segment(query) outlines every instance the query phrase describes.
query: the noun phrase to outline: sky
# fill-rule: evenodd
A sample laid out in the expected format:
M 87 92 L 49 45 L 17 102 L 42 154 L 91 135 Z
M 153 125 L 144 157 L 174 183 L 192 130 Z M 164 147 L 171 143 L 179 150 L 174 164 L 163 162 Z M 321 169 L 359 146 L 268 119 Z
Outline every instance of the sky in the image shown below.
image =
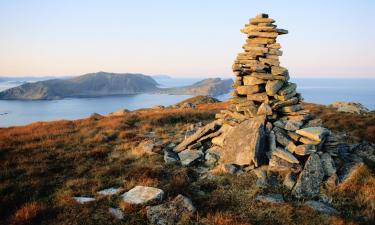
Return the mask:
M 240 31 L 248 19 L 261 12 L 267 13 L 275 20 L 279 28 L 288 29 L 289 33 L 278 38 L 284 53 L 281 59 L 281 65 L 288 68 L 292 77 L 302 77 L 375 78 L 375 0 L 237 0 L 120 0 L 0 0 L 0 76 L 55 76 L 78 75 L 98 71 L 140 73 L 152 75 L 166 74 L 177 77 L 232 77 L 231 66 L 237 54 L 241 51 L 246 38 Z

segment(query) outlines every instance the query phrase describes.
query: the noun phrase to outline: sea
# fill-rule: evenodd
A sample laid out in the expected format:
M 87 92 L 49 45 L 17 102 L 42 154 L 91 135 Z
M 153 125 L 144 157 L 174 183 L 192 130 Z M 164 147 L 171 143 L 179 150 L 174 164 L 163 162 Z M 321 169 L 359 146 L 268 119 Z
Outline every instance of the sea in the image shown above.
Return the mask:
M 120 109 L 126 109 L 133 110 L 143 108 L 149 108 L 156 105 L 161 105 L 168 106 L 193 96 L 185 95 L 145 94 L 139 94 L 137 95 L 113 96 L 94 98 L 70 98 L 59 100 L 38 100 L 34 101 L 4 100 L 0 100 L 0 127 L 5 127 L 25 125 L 37 121 L 70 120 L 85 118 L 94 113 L 105 115 Z M 291 80 L 298 85 L 297 91 L 301 93 L 307 103 L 308 102 L 326 105 L 336 101 L 342 101 L 359 102 L 371 110 L 375 110 L 375 79 L 341 79 L 327 78 L 323 79 L 315 78 L 299 78 Z M 155 78 L 161 87 L 174 87 L 192 84 L 203 78 L 164 78 Z M 17 86 L 28 80 L 0 82 L 0 91 Z M 223 100 L 229 98 L 229 93 L 221 96 L 217 96 L 218 99 Z

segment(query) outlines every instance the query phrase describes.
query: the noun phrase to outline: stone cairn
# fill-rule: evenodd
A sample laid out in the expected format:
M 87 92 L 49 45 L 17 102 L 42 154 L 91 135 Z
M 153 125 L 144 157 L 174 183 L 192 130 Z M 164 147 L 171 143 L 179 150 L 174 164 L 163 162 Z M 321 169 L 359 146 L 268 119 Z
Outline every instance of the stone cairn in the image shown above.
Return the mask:
M 282 55 L 281 46 L 276 40 L 279 35 L 288 34 L 287 30 L 277 28 L 273 19 L 269 18 L 267 14 L 260 14 L 250 20 L 241 31 L 248 36 L 243 46 L 244 52 L 238 54 L 232 68 L 236 78 L 233 86 L 232 99 L 232 105 L 216 115 L 216 120 L 205 126 L 196 129 L 177 146 L 172 150 L 164 152 L 166 162 L 178 160 L 186 167 L 198 163 L 208 166 L 221 166 L 227 171 L 233 173 L 240 171 L 254 171 L 258 178 L 257 185 L 267 185 L 269 178 L 275 175 L 298 198 L 312 198 L 319 195 L 321 182 L 328 180 L 337 180 L 335 165 L 330 153 L 324 146 L 325 141 L 329 139 L 330 131 L 322 127 L 320 119 L 314 119 L 308 110 L 304 110 L 301 104 L 302 98 L 296 89 L 297 84 L 289 82 L 289 71 L 280 65 L 279 57 Z

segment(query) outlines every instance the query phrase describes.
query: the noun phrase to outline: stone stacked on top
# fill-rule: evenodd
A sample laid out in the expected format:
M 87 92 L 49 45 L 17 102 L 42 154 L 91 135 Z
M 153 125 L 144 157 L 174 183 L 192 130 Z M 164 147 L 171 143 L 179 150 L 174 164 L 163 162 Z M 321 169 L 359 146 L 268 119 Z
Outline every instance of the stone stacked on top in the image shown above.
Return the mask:
M 296 197 L 310 198 L 318 195 L 321 182 L 328 177 L 337 178 L 336 171 L 331 155 L 324 151 L 323 145 L 330 133 L 328 129 L 321 127 L 321 120 L 314 120 L 308 110 L 304 110 L 301 104 L 302 98 L 297 91 L 297 84 L 289 82 L 289 71 L 280 65 L 279 57 L 282 55 L 281 46 L 276 40 L 279 35 L 288 34 L 287 30 L 277 28 L 273 19 L 269 18 L 267 14 L 260 14 L 250 20 L 241 31 L 248 36 L 243 46 L 244 52 L 238 54 L 232 67 L 236 78 L 233 86 L 232 99 L 233 104 L 227 109 L 216 114 L 216 120 L 209 124 L 200 128 L 192 135 L 188 137 L 173 150 L 179 154 L 175 158 L 181 160 L 181 164 L 185 166 L 192 165 L 197 162 L 213 165 L 215 161 L 222 165 L 234 165 L 234 167 L 225 166 L 231 171 L 241 168 L 245 170 L 253 170 L 263 178 L 265 173 L 275 173 L 284 178 L 284 185 L 291 189 Z

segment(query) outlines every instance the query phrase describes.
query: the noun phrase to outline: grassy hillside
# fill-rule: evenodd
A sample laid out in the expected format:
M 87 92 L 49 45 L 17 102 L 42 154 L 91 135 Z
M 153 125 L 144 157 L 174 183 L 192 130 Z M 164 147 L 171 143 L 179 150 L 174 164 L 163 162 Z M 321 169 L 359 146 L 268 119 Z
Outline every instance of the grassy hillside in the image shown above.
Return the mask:
M 206 123 L 213 120 L 216 112 L 227 107 L 228 103 L 212 103 L 200 105 L 195 109 L 158 109 L 129 112 L 122 116 L 104 117 L 95 117 L 73 121 L 60 121 L 44 123 L 36 123 L 26 126 L 0 129 L 0 224 L 147 224 L 145 208 L 121 205 L 126 214 L 125 219 L 121 221 L 114 218 L 108 213 L 108 207 L 119 205 L 120 197 L 102 197 L 96 202 L 82 205 L 75 203 L 70 197 L 77 196 L 93 196 L 101 189 L 116 186 L 128 190 L 137 185 L 147 185 L 161 188 L 166 192 L 167 198 L 171 199 L 181 193 L 191 198 L 198 210 L 194 220 L 187 220 L 185 224 L 347 224 L 371 223 L 374 219 L 375 209 L 375 176 L 365 165 L 348 183 L 344 183 L 330 193 L 334 196 L 333 206 L 343 213 L 339 216 L 330 216 L 317 213 L 298 203 L 288 203 L 280 205 L 270 205 L 254 201 L 255 194 L 275 191 L 284 193 L 287 200 L 292 197 L 285 190 L 258 189 L 255 185 L 256 178 L 252 173 L 246 173 L 239 176 L 219 174 L 216 179 L 198 179 L 196 172 L 190 168 L 184 168 L 177 165 L 164 165 L 162 147 L 170 143 L 181 141 L 187 128 L 192 123 L 201 122 Z M 375 115 L 360 116 L 337 112 L 322 106 L 308 104 L 306 105 L 317 117 L 322 118 L 325 126 L 336 132 L 346 132 L 350 134 L 350 141 L 375 141 Z M 150 154 L 137 148 L 138 144 L 154 135 L 154 141 L 160 143 L 155 154 Z

